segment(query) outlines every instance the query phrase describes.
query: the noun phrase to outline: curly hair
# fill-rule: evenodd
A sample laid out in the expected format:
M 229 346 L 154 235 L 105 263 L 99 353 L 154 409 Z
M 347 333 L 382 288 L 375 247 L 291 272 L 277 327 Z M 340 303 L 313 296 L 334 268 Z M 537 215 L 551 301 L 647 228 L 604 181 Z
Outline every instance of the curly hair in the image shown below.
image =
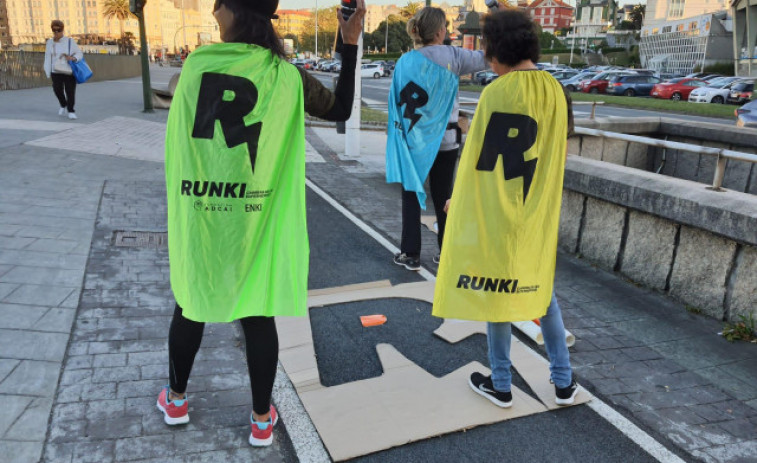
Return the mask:
M 509 9 L 484 16 L 482 33 L 486 58 L 490 60 L 495 57 L 498 62 L 512 67 L 525 60 L 530 60 L 535 63 L 539 61 L 540 51 L 539 36 L 535 25 L 528 14 L 514 9 Z

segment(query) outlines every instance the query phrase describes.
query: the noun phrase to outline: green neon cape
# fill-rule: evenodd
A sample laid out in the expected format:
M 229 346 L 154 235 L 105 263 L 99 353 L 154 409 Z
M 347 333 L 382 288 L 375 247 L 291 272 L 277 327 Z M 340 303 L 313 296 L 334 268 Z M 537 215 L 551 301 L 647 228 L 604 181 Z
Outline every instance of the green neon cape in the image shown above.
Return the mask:
M 260 46 L 236 43 L 223 43 L 201 47 L 190 55 L 183 67 L 168 117 L 166 137 L 166 173 L 170 275 L 172 289 L 185 317 L 198 322 L 227 322 L 250 316 L 301 316 L 306 314 L 309 249 L 306 224 L 304 107 L 302 81 L 295 67 Z M 241 122 L 234 126 L 224 126 L 222 119 L 235 117 Z M 249 135 L 259 122 L 259 137 Z

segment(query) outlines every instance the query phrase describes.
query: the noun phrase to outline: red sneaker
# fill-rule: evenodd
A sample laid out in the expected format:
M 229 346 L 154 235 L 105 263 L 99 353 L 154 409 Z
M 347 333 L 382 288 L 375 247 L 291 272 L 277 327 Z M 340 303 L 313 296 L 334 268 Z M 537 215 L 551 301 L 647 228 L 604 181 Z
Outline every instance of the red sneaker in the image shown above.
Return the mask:
M 249 440 L 250 445 L 258 447 L 266 446 L 270 446 L 273 441 L 272 429 L 276 424 L 278 420 L 278 415 L 275 407 L 271 404 L 270 411 L 270 417 L 268 421 L 264 422 L 258 422 L 254 421 L 251 414 L 250 420 L 251 422 L 251 434 Z
M 189 422 L 188 409 L 188 402 L 186 397 L 182 400 L 177 400 L 169 401 L 169 386 L 165 386 L 160 393 L 157 402 L 157 408 L 163 412 L 164 416 L 164 420 L 166 424 L 171 425 L 185 424 Z

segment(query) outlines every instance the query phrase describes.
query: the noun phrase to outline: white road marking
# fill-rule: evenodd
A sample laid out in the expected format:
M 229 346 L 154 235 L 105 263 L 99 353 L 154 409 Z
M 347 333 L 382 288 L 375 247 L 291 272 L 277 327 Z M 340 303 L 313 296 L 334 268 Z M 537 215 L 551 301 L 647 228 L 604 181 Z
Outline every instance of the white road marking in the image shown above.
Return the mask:
M 593 395 L 591 400 L 587 405 L 600 416 L 653 457 L 662 463 L 686 463 L 683 460 L 611 407 Z M 394 254 L 400 250 L 380 234 L 348 210 L 329 195 L 308 179 L 306 179 L 306 185 L 361 229 L 387 249 Z M 435 281 L 435 276 L 422 266 L 419 275 L 430 281 Z M 589 394 L 589 392 L 582 388 L 583 393 Z

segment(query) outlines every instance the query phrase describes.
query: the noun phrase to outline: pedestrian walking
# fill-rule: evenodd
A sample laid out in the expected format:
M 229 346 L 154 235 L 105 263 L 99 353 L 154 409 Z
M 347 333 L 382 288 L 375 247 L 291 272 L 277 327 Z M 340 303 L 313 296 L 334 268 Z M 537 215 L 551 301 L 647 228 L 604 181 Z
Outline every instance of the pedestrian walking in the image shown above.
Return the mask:
M 554 294 L 554 281 L 560 210 L 567 142 L 573 120 L 569 97 L 560 84 L 548 73 L 537 69 L 540 48 L 537 29 L 528 15 L 517 10 L 504 10 L 484 16 L 483 33 L 485 53 L 498 77 L 482 92 L 461 159 L 454 191 L 449 202 L 448 230 L 436 283 L 433 314 L 439 317 L 487 321 L 487 337 L 491 376 L 473 372 L 468 382 L 472 389 L 498 406 L 506 408 L 512 406 L 510 346 L 512 321 L 530 321 L 539 317 L 558 405 L 572 405 L 578 388 L 572 374 L 561 311 Z
M 169 112 L 166 137 L 166 173 L 170 276 L 176 304 L 168 335 L 170 384 L 160 391 L 157 404 L 169 426 L 189 422 L 187 386 L 194 359 L 200 346 L 205 322 L 240 322 L 244 333 L 252 396 L 250 445 L 270 446 L 277 413 L 270 401 L 278 362 L 278 337 L 273 316 L 306 316 L 309 257 L 305 202 L 305 112 L 326 120 L 341 121 L 349 118 L 353 100 L 357 50 L 366 5 L 362 0 L 348 22 L 337 12 L 344 44 L 343 65 L 335 91 L 328 91 L 317 79 L 287 62 L 284 50 L 272 24 L 279 1 L 216 0 L 213 13 L 219 25 L 222 43 L 200 47 L 187 58 Z
M 64 23 L 59 20 L 52 20 L 51 27 L 54 37 L 46 41 L 44 68 L 47 77 L 52 79 L 53 91 L 59 102 L 58 115 L 63 116 L 68 115 L 68 119 L 78 119 L 75 110 L 75 99 L 77 83 L 75 79 L 69 62 L 75 62 L 83 59 L 83 53 L 73 39 L 64 36 Z
M 407 22 L 407 32 L 419 48 L 403 55 L 396 64 L 389 96 L 389 117 L 386 159 L 386 173 L 387 183 L 402 183 L 402 230 L 400 252 L 394 256 L 394 263 L 414 271 L 420 270 L 421 239 L 420 218 L 421 208 L 425 209 L 426 196 L 424 182 L 428 178 L 438 226 L 438 245 L 441 250 L 445 230 L 446 216 L 443 209 L 446 200 L 450 197 L 454 172 L 462 134 L 458 125 L 459 109 L 458 86 L 459 76 L 485 69 L 487 65 L 482 51 L 473 51 L 442 44 L 447 36 L 446 15 L 441 8 L 425 7 Z M 433 261 L 439 263 L 439 254 L 434 253 Z

